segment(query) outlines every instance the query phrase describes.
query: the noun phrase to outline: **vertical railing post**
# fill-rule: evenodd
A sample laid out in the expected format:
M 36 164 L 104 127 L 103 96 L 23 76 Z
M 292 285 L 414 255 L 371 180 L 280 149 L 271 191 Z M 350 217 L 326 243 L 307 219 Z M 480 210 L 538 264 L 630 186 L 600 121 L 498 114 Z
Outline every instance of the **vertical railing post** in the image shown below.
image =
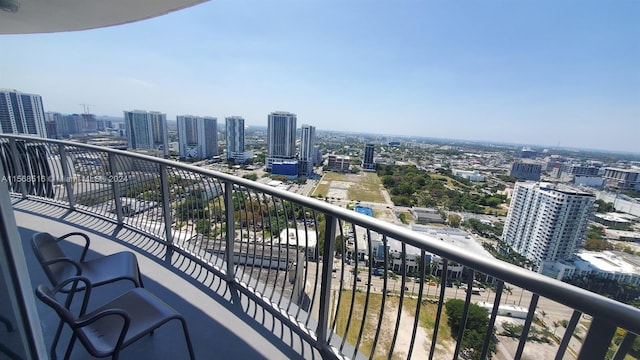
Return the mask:
M 333 255 L 335 251 L 335 242 L 337 223 L 337 219 L 333 216 L 325 214 L 325 219 L 326 223 L 325 228 L 321 283 L 319 309 L 319 315 L 317 333 L 318 348 L 321 352 L 323 358 L 330 358 L 336 356 L 329 350 L 328 337 L 328 329 L 330 321 L 331 286 L 333 262 Z
M 235 280 L 234 248 L 235 232 L 234 206 L 233 203 L 233 183 L 226 181 L 225 184 L 224 196 L 226 217 L 226 246 L 225 250 L 226 270 L 226 280 L 229 284 Z
M 12 186 L 15 191 L 15 184 L 18 183 L 20 187 L 21 194 L 23 199 L 27 198 L 28 193 L 26 184 L 24 171 L 20 161 L 18 148 L 15 138 L 9 138 L 9 142 L 11 155 L 11 159 L 13 164 L 14 170 L 14 174 L 8 174 L 9 176 L 13 176 L 12 182 Z
M 62 172 L 63 177 L 63 181 L 67 195 L 67 200 L 69 204 L 69 209 L 74 210 L 75 208 L 75 197 L 73 185 L 73 179 L 69 168 L 68 159 L 68 155 L 64 144 L 58 144 L 58 151 Z
M 167 249 L 166 258 L 170 259 L 172 252 L 172 246 L 173 242 L 172 231 L 171 199 L 169 189 L 167 170 L 167 164 L 160 164 L 160 177 L 162 201 L 163 219 L 164 217 L 165 239 Z
M 613 324 L 599 317 L 593 317 L 592 321 L 579 353 L 577 360 L 596 359 L 604 359 L 609 348 L 617 327 Z
M 116 158 L 115 160 L 116 155 L 112 153 L 108 153 L 109 172 L 111 181 L 112 192 L 116 211 L 117 221 L 118 225 L 122 225 L 124 221 L 123 210 L 120 189 L 121 181 L 115 181 L 120 179 L 117 175 Z M 163 205 L 165 204 L 164 197 L 165 199 L 165 187 L 166 186 L 162 185 L 162 192 Z M 166 165 L 164 169 L 165 180 L 166 178 Z M 167 187 L 167 195 L 168 193 L 168 186 L 166 183 Z M 165 218 L 165 227 L 166 225 L 166 216 Z M 162 175 L 161 177 L 161 185 L 162 183 Z M 163 212 L 165 210 L 163 206 Z M 162 166 L 161 169 L 162 172 Z

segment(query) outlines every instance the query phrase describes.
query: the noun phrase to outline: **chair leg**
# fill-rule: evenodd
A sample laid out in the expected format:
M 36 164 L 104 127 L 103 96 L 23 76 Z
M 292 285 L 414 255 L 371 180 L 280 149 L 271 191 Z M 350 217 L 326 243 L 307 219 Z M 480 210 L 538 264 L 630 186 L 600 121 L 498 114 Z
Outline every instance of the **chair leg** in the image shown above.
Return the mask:
M 75 343 L 76 337 L 75 332 L 72 336 L 66 351 L 65 354 L 64 360 L 69 360 Z
M 59 321 L 59 322 L 51 347 L 50 353 L 51 359 L 57 359 L 56 351 L 57 345 L 58 343 L 63 329 L 64 323 L 63 321 Z
M 181 322 L 186 342 L 188 348 L 189 354 L 191 360 L 195 360 L 195 357 L 192 345 L 187 327 L 185 319 L 181 317 L 177 319 Z

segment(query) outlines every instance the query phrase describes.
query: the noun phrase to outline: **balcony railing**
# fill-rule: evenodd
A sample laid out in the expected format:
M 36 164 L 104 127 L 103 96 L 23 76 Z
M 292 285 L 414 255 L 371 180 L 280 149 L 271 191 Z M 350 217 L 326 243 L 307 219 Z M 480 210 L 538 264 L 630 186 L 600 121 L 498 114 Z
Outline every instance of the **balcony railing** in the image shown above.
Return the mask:
M 484 302 L 488 309 L 489 324 L 473 351 L 475 358 L 487 358 L 496 339 L 494 328 L 497 317 L 506 311 L 500 305 L 515 288 L 522 289 L 518 303 L 526 315 L 517 346 L 509 356 L 520 358 L 526 349 L 528 335 L 535 330 L 534 323 L 545 322 L 546 306 L 554 306 L 554 317 L 566 320 L 564 334 L 553 347 L 555 359 L 563 359 L 577 327 L 589 327 L 578 348 L 578 359 L 624 358 L 640 330 L 640 310 L 621 303 L 413 231 L 324 202 L 223 173 L 139 154 L 76 143 L 3 134 L 0 138 L 0 158 L 10 190 L 16 196 L 55 203 L 70 209 L 99 216 L 131 229 L 153 236 L 166 253 L 179 252 L 234 285 L 318 349 L 325 358 L 379 358 L 402 357 L 455 358 L 472 356 L 463 340 L 472 302 Z M 458 334 L 446 334 L 445 299 L 458 296 L 458 287 L 465 299 Z M 492 283 L 495 290 L 478 295 L 477 279 Z M 619 344 L 613 345 L 612 340 L 620 327 L 626 334 Z M 422 320 L 428 312 L 428 326 Z M 447 288 L 454 280 L 456 287 Z

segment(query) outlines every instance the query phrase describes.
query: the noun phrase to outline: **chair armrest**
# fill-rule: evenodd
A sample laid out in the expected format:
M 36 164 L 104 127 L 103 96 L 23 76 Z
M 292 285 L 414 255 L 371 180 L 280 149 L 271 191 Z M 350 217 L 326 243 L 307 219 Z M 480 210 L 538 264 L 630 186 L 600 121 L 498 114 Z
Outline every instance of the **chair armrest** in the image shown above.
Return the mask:
M 90 281 L 86 277 L 80 276 L 73 276 L 63 281 L 52 289 L 50 292 L 50 296 L 53 296 L 64 289 L 68 284 L 73 283 L 73 284 L 67 295 L 67 299 L 65 303 L 65 307 L 69 308 L 74 294 L 78 288 L 78 282 L 84 283 L 83 294 L 83 299 L 79 314 L 79 316 L 83 316 L 85 314 L 89 299 L 91 295 L 92 285 Z
M 79 236 L 85 239 L 85 244 L 82 253 L 80 257 L 80 262 L 83 262 L 88 251 L 89 245 L 90 245 L 90 241 L 89 236 L 85 234 L 80 232 L 71 232 L 60 237 L 56 240 L 59 241 L 65 239 L 71 236 Z
M 79 327 L 84 327 L 90 325 L 99 320 L 103 318 L 111 316 L 115 316 L 119 317 L 123 319 L 123 324 L 116 344 L 115 349 L 120 349 L 123 343 L 129 328 L 131 320 L 128 314 L 125 310 L 118 308 L 112 308 L 110 309 L 106 309 L 98 312 L 92 313 L 86 315 L 81 317 L 76 321 L 75 326 Z

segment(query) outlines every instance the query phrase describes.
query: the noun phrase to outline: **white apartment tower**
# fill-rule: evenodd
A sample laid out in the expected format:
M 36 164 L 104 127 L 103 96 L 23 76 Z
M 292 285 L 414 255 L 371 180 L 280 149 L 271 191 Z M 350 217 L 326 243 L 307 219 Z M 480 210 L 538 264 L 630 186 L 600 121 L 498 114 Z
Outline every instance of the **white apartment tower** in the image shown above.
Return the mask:
M 299 160 L 300 174 L 307 176 L 313 174 L 313 167 L 316 153 L 315 146 L 315 127 L 310 125 L 303 124 L 301 128 L 300 150 L 299 155 Z
M 168 143 L 166 114 L 155 112 L 150 112 L 138 110 L 132 111 L 124 111 L 125 124 L 126 128 L 126 134 L 128 142 L 128 149 L 145 150 L 152 150 L 157 152 L 156 155 L 168 156 Z
M 266 160 L 267 169 L 271 171 L 271 166 L 274 161 L 290 161 L 295 159 L 296 151 L 296 115 L 288 112 L 280 112 L 274 112 L 268 115 L 268 151 Z
M 43 138 L 47 137 L 45 122 L 45 115 L 41 95 L 22 93 L 16 90 L 0 89 L 0 129 L 2 133 L 17 134 L 35 135 Z
M 235 159 L 239 154 L 243 154 L 245 149 L 244 140 L 244 133 L 245 121 L 243 117 L 237 116 L 234 116 L 225 118 L 226 136 L 226 156 L 227 160 Z
M 177 117 L 179 148 L 179 156 L 182 158 L 194 158 L 207 159 L 218 155 L 217 120 L 215 117 L 203 117 L 187 115 L 181 115 Z
M 589 218 L 593 212 L 595 196 L 572 188 L 536 182 L 516 182 L 503 232 L 503 240 L 519 253 L 532 261 L 536 269 L 541 269 L 545 262 L 554 262 L 568 259 L 572 257 L 578 247 L 584 242 Z

